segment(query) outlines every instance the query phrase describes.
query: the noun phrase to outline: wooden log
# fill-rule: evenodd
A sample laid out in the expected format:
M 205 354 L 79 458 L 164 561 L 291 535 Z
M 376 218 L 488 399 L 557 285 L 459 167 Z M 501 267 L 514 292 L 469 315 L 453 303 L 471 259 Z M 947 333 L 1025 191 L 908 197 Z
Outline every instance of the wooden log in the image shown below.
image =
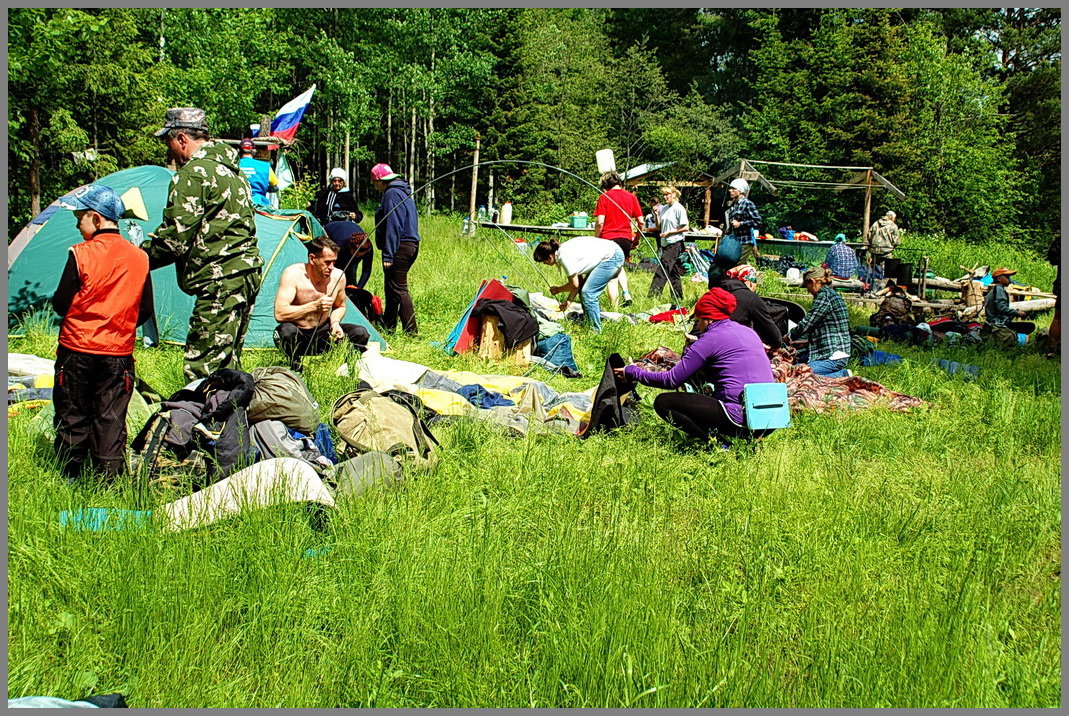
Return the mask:
M 1010 302 L 1009 307 L 1013 310 L 1025 311 L 1026 313 L 1043 311 L 1053 309 L 1055 304 L 1055 299 L 1051 298 L 1041 298 L 1028 301 L 1022 301 Z M 960 313 L 963 317 L 978 315 L 983 312 L 983 305 L 971 306 L 963 309 Z
M 531 364 L 532 348 L 532 340 L 527 340 L 512 349 L 505 348 L 505 339 L 496 316 L 483 316 L 479 346 L 479 358 L 491 360 L 504 360 L 520 366 L 525 366 Z

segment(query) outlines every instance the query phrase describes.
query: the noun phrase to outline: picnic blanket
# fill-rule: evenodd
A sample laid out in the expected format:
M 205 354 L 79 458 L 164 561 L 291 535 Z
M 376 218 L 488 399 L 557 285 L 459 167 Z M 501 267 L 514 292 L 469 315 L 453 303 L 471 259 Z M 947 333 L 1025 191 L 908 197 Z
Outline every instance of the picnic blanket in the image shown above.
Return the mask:
M 810 410 L 817 412 L 826 412 L 836 409 L 860 409 L 883 405 L 893 412 L 905 412 L 928 404 L 921 399 L 891 390 L 876 382 L 860 376 L 833 378 L 813 374 L 809 365 L 795 363 L 795 351 L 790 348 L 781 348 L 769 352 L 773 376 L 776 382 L 786 383 L 788 390 L 788 405 L 792 411 Z M 675 365 L 681 358 L 662 346 L 638 359 L 646 370 L 666 371 Z
M 922 399 L 891 390 L 876 382 L 860 376 L 833 378 L 813 374 L 809 364 L 796 364 L 792 349 L 781 348 L 770 353 L 773 375 L 776 381 L 786 383 L 788 387 L 788 404 L 792 410 L 810 410 L 818 412 L 826 412 L 836 409 L 860 409 L 883 405 L 893 412 L 904 412 L 927 405 Z

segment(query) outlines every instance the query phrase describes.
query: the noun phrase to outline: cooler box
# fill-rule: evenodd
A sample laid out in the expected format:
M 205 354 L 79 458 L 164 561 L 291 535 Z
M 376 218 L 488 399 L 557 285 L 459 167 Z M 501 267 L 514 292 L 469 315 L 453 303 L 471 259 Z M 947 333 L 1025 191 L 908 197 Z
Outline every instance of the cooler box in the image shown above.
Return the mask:
M 750 430 L 760 430 L 784 428 L 790 426 L 790 415 L 787 397 L 787 387 L 785 383 L 746 384 L 743 391 L 743 401 L 747 426 Z
M 588 216 L 570 216 L 570 224 L 571 228 L 577 228 L 582 229 L 587 228 L 588 224 Z

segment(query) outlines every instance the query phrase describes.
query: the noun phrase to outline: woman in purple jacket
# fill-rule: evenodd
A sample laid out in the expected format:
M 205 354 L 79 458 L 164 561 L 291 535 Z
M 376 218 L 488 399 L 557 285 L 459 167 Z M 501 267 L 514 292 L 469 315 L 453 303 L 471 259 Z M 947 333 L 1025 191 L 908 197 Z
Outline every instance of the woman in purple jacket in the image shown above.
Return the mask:
M 747 429 L 742 396 L 745 384 L 774 382 L 770 363 L 760 339 L 752 329 L 728 319 L 737 304 L 734 295 L 720 288 L 712 288 L 698 300 L 693 311 L 697 339 L 685 350 L 679 363 L 668 372 L 648 372 L 633 364 L 618 370 L 621 376 L 649 386 L 666 389 L 675 388 L 694 378 L 714 384 L 712 395 L 681 392 L 662 393 L 654 400 L 654 409 L 661 418 L 691 435 L 706 440 L 716 436 L 723 447 L 730 445 L 730 438 L 762 437 L 772 430 L 751 431 Z

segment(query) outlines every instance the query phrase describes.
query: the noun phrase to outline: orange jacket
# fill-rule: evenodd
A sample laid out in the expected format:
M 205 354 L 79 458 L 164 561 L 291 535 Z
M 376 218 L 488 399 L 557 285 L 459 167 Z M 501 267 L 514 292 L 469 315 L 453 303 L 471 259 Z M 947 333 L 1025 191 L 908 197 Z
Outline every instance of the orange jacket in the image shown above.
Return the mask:
M 70 304 L 64 314 L 59 337 L 59 344 L 71 350 L 97 355 L 128 355 L 133 354 L 142 296 L 149 270 L 147 254 L 122 237 L 115 229 L 98 232 L 88 240 L 71 247 L 70 252 L 76 266 L 78 285 Z

